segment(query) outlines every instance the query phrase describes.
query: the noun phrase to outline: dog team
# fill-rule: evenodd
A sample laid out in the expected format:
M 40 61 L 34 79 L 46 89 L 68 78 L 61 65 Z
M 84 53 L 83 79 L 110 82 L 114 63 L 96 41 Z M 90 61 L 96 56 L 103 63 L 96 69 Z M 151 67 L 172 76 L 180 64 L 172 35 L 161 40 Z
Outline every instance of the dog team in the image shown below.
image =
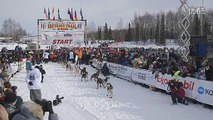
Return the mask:
M 108 82 L 109 77 L 105 77 L 104 79 L 99 77 L 99 76 L 101 72 L 101 70 L 97 70 L 96 72 L 91 75 L 90 80 L 91 81 L 95 80 L 94 81 L 96 82 L 97 88 L 98 89 L 102 87 L 107 89 L 107 95 L 105 96 L 109 96 L 107 97 L 112 98 L 113 94 L 113 88 L 112 84 Z M 66 70 L 71 70 L 75 75 L 76 77 L 77 75 L 81 76 L 81 81 L 85 81 L 85 82 L 89 81 L 88 72 L 86 69 L 86 67 L 84 67 L 81 69 L 79 64 L 77 64 L 73 63 L 69 61 L 63 64 L 66 64 L 64 65 L 66 68 Z

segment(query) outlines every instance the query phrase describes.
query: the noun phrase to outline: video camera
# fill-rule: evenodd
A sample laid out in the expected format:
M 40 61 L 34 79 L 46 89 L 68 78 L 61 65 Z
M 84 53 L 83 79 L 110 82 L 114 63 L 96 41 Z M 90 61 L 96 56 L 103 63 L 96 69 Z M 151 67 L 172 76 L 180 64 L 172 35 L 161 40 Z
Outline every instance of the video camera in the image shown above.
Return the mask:
M 56 99 L 54 100 L 53 101 L 53 105 L 55 106 L 59 104 L 60 103 L 62 103 L 62 100 L 64 97 L 59 98 L 59 95 L 56 95 Z
M 35 100 L 36 103 L 40 105 L 41 105 L 42 109 L 44 113 L 47 112 L 53 113 L 52 104 L 52 102 L 48 100 L 44 99 L 40 100 Z

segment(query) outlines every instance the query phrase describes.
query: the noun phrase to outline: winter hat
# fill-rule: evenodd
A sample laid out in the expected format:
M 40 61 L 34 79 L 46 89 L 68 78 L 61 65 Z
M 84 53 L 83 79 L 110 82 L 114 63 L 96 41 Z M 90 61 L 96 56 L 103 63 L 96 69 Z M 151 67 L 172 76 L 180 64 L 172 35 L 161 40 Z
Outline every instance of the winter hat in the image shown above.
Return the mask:
M 5 93 L 5 102 L 8 103 L 12 103 L 16 101 L 17 97 L 15 93 L 13 92 L 7 92 L 9 93 Z

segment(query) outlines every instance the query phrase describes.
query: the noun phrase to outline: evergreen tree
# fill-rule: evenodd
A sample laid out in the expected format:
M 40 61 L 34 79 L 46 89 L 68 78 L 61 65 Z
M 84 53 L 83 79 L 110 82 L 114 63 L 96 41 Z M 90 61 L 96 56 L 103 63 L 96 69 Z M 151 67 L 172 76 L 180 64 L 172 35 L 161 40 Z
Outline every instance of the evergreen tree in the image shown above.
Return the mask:
M 159 39 L 160 31 L 159 33 L 160 25 L 160 19 L 159 15 L 157 15 L 156 22 L 155 35 L 155 41 L 158 45 L 159 41 Z
M 203 35 L 205 36 L 211 34 L 211 30 L 210 25 L 206 19 L 203 26 Z
M 198 17 L 198 14 L 195 14 L 194 17 L 193 26 L 192 31 L 192 35 L 200 35 L 201 31 L 200 25 L 200 21 Z
M 173 39 L 174 39 L 174 28 L 171 28 L 170 34 L 170 38 Z
M 104 30 L 104 40 L 108 40 L 108 27 L 107 23 L 105 23 Z
M 108 34 L 108 38 L 109 40 L 113 40 L 112 33 L 111 26 L 110 26 Z
M 125 41 L 132 41 L 133 38 L 131 25 L 129 22 L 128 32 L 127 30 Z
M 98 27 L 98 34 L 97 32 L 98 36 L 98 40 L 102 40 L 102 31 L 101 27 Z
M 139 23 L 136 23 L 136 27 L 135 30 L 136 28 L 135 33 L 136 31 L 135 35 L 135 39 L 137 43 L 140 39 L 139 36 Z
M 160 43 L 161 45 L 165 45 L 165 18 L 164 14 L 162 14 L 161 19 L 160 32 L 160 37 L 159 35 Z

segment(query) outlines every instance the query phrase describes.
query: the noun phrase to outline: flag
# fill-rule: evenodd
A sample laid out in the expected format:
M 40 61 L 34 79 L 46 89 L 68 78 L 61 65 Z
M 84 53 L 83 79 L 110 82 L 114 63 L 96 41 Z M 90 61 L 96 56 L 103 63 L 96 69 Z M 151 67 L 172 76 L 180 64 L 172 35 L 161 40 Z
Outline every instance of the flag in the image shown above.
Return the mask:
M 76 20 L 79 20 L 77 18 L 77 14 L 75 9 L 75 13 L 74 20 L 78 21 Z
M 80 9 L 81 21 L 83 21 L 83 17 L 82 8 Z
M 72 20 L 72 17 L 70 9 L 68 7 L 68 13 L 71 20 Z
M 71 13 L 69 7 L 68 10 L 67 14 L 71 15 L 69 14 Z
M 52 16 L 53 20 L 55 20 L 54 9 L 53 7 L 52 12 Z
M 48 19 L 47 12 L 45 8 L 44 9 L 44 13 L 45 19 Z
M 70 18 L 73 22 L 74 19 L 73 14 L 73 9 L 71 7 L 71 11 Z
M 59 8 L 58 11 L 58 19 L 61 20 Z
M 50 11 L 48 7 L 48 19 L 50 19 Z

